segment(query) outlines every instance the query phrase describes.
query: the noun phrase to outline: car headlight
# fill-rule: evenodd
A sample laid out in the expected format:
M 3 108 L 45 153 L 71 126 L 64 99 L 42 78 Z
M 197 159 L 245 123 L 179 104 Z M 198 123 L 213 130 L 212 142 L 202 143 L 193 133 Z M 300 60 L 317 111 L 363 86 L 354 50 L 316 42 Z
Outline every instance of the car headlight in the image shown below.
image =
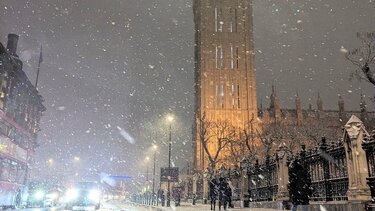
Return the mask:
M 90 191 L 89 194 L 89 199 L 93 201 L 98 202 L 100 201 L 101 194 L 100 190 L 96 189 L 94 189 Z
M 44 198 L 45 194 L 43 191 L 39 190 L 35 192 L 34 197 L 36 200 L 42 200 Z
M 67 202 L 73 201 L 74 200 L 78 198 L 79 196 L 79 191 L 77 189 L 73 188 L 69 189 L 66 192 L 65 197 L 64 197 Z

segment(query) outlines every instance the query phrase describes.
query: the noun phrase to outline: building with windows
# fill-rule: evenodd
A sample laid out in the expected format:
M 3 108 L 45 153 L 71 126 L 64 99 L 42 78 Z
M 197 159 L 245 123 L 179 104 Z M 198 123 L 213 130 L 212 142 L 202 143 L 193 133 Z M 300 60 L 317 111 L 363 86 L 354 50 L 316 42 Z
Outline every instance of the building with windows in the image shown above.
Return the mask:
M 0 42 L 0 206 L 15 206 L 19 199 L 21 189 L 22 185 L 26 183 L 28 176 L 28 165 L 31 158 L 37 145 L 37 134 L 40 129 L 39 124 L 42 113 L 46 109 L 43 105 L 43 98 L 28 78 L 23 70 L 23 64 L 16 53 L 18 40 L 18 35 L 13 34 L 9 34 L 6 49 Z
M 292 109 L 282 109 L 275 89 L 273 85 L 269 108 L 257 107 L 256 82 L 254 67 L 253 22 L 252 0 L 194 0 L 193 4 L 195 31 L 195 119 L 193 127 L 192 145 L 193 151 L 193 165 L 198 173 L 214 164 L 213 168 L 217 169 L 223 164 L 230 164 L 233 168 L 237 162 L 225 161 L 236 152 L 243 149 L 243 145 L 232 146 L 233 144 L 223 140 L 230 136 L 235 140 L 243 140 L 244 130 L 251 131 L 257 136 L 265 130 L 281 129 L 280 125 L 287 130 L 293 130 L 297 127 L 303 128 L 298 133 L 302 133 L 303 129 L 340 132 L 342 125 L 351 114 L 361 116 L 361 119 L 368 123 L 375 122 L 374 112 L 368 112 L 363 97 L 361 101 L 360 111 L 345 111 L 343 99 L 340 97 L 338 104 L 339 110 L 324 110 L 323 101 L 318 94 L 316 108 L 303 109 L 297 93 L 296 100 L 296 107 Z M 308 139 L 314 131 L 306 135 L 302 139 Z M 258 146 L 263 143 L 253 143 Z M 253 141 L 257 142 L 256 137 Z
M 194 154 L 193 158 L 194 166 L 198 169 L 205 169 L 207 165 L 204 148 L 198 139 L 202 128 L 200 121 L 203 117 L 211 122 L 226 121 L 237 127 L 244 127 L 253 119 L 257 119 L 256 85 L 254 67 L 253 30 L 252 23 L 252 2 L 248 0 L 207 0 L 203 1 L 195 0 L 193 3 L 194 10 L 195 32 L 195 121 L 193 136 L 193 146 Z M 219 147 L 212 144 L 210 147 L 214 152 Z

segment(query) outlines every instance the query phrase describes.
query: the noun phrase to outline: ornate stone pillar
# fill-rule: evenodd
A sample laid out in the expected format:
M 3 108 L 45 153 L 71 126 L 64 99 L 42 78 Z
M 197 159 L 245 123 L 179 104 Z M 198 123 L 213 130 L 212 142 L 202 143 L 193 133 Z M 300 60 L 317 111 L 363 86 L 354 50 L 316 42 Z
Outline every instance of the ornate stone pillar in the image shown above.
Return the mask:
M 197 174 L 194 174 L 192 180 L 193 178 L 193 194 L 196 195 L 197 193 Z
M 346 123 L 344 133 L 343 141 L 345 146 L 349 184 L 347 195 L 349 201 L 367 201 L 371 200 L 370 188 L 367 184 L 366 178 L 368 177 L 368 169 L 366 155 L 362 147 L 362 143 L 365 133 L 367 133 L 365 129 L 362 121 L 356 116 L 352 115 L 348 122 Z
M 289 199 L 289 195 L 288 186 L 287 188 L 289 178 L 288 173 L 288 168 L 287 155 L 286 151 L 284 147 L 281 147 L 277 152 L 277 161 L 278 181 L 278 191 L 276 197 L 277 201 L 288 201 Z
M 241 207 L 248 207 L 249 196 L 248 189 L 248 181 L 247 170 L 242 168 L 240 177 L 241 181 L 239 182 L 241 182 L 240 187 L 241 185 L 240 201 L 241 199 Z

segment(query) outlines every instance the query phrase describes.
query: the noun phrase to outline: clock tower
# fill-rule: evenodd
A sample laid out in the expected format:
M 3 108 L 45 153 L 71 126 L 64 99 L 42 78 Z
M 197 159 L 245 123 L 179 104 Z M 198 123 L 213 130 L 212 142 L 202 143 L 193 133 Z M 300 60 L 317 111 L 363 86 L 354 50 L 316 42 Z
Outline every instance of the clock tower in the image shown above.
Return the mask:
M 203 117 L 210 122 L 224 121 L 228 122 L 235 127 L 240 129 L 248 126 L 249 122 L 257 119 L 256 84 L 254 66 L 253 21 L 252 0 L 194 0 L 193 4 L 195 28 L 195 123 L 193 131 L 193 162 L 196 170 L 205 170 L 208 166 L 208 158 L 200 139 L 201 125 L 200 121 Z M 217 149 L 213 141 L 211 145 L 207 145 L 209 151 Z

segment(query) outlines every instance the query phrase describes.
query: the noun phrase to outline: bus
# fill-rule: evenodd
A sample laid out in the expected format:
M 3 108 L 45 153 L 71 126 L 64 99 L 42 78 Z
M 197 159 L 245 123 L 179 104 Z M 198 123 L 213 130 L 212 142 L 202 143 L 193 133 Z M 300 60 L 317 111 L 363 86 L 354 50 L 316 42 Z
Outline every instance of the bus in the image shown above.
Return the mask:
M 8 41 L 6 49 L 0 41 L 0 208 L 13 208 L 21 205 L 23 200 L 22 194 L 27 184 L 28 172 L 28 166 L 37 144 L 36 140 L 37 134 L 40 130 L 39 124 L 42 114 L 45 110 L 43 103 L 43 99 L 34 85 L 31 83 L 23 69 L 23 64 L 17 54 L 17 44 L 19 36 L 15 34 L 8 34 Z
M 29 145 L 30 139 L 25 131 L 14 122 L 5 116 L 3 112 L 0 109 L 0 207 L 5 208 L 12 208 L 23 205 L 23 194 L 25 190 L 27 180 L 28 170 L 27 162 L 28 162 L 31 151 L 26 149 Z M 4 135 L 7 130 L 8 135 Z

